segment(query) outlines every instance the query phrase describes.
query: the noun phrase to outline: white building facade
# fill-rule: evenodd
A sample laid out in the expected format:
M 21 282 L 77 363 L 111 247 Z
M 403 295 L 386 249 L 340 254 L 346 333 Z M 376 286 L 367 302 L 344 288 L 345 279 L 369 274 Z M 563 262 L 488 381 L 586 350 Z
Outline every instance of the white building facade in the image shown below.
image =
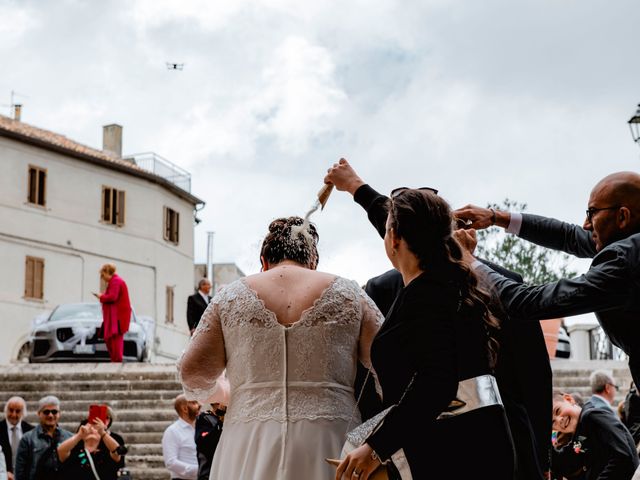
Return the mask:
M 188 191 L 163 177 L 141 168 L 133 161 L 120 158 L 120 154 L 89 148 L 59 135 L 0 116 L 0 255 L 0 320 L 2 327 L 0 338 L 0 365 L 14 360 L 27 340 L 33 317 L 50 311 L 59 304 L 97 301 L 91 293 L 102 291 L 98 270 L 106 262 L 116 264 L 118 273 L 127 283 L 132 304 L 138 316 L 151 316 L 156 322 L 155 342 L 151 349 L 152 361 L 174 360 L 184 347 L 189 337 L 185 316 L 187 296 L 192 293 L 194 212 L 205 204 Z M 121 143 L 121 127 L 115 126 L 116 151 Z M 105 127 L 105 143 L 113 134 L 113 128 Z

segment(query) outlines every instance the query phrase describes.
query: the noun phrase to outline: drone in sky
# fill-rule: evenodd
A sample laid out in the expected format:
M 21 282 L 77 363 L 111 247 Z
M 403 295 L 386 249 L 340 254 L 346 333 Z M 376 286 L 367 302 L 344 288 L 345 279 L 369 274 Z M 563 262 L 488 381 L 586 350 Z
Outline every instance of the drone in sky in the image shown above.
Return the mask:
M 183 63 L 174 63 L 166 62 L 167 69 L 170 70 L 183 70 L 185 64 Z

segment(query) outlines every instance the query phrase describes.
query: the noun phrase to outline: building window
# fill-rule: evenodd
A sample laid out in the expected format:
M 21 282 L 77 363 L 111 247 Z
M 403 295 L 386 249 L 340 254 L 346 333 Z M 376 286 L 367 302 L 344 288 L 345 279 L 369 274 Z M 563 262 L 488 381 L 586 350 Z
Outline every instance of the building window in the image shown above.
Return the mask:
M 177 244 L 179 243 L 179 213 L 167 207 L 164 207 L 164 239 L 170 242 Z
M 44 259 L 27 256 L 26 258 L 25 271 L 25 292 L 24 294 L 25 298 L 38 299 L 43 299 L 44 269 Z
M 166 286 L 166 323 L 174 323 L 174 286 Z
M 46 182 L 46 170 L 39 167 L 29 166 L 28 177 L 28 202 L 35 205 L 45 206 Z
M 103 186 L 102 189 L 102 214 L 101 218 L 103 222 L 119 226 L 125 225 L 125 192 L 114 188 Z

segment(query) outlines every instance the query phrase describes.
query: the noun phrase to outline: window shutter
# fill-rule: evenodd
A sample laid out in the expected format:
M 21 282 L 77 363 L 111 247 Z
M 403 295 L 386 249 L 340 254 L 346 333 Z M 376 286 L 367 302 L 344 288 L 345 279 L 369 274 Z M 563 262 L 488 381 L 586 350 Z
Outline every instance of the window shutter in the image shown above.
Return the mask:
M 28 298 L 33 298 L 34 269 L 33 260 L 31 257 L 26 257 L 25 266 L 25 287 L 24 296 Z
M 28 203 L 36 203 L 36 192 L 37 192 L 36 188 L 37 178 L 36 179 L 37 173 L 34 167 L 29 167 L 28 174 Z
M 175 243 L 179 243 L 179 213 L 175 211 L 174 222 L 174 235 L 173 240 L 174 238 Z
M 122 226 L 125 222 L 125 191 L 120 190 L 116 192 L 118 196 L 117 207 L 117 225 Z
M 46 202 L 45 200 L 46 184 L 46 170 L 38 170 L 38 199 L 37 203 L 42 206 L 45 206 Z
M 36 259 L 34 262 L 34 273 L 33 298 L 42 299 L 43 297 L 44 268 L 44 261 L 41 259 Z
M 102 191 L 103 195 L 102 196 L 102 221 L 106 222 L 110 222 L 111 199 L 111 189 L 103 186 Z

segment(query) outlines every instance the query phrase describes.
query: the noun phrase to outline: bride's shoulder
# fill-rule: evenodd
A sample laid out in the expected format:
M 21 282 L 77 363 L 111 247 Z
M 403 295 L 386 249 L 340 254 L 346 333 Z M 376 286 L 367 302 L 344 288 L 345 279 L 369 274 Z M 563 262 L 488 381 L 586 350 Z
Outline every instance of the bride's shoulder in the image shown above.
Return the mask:
M 241 278 L 223 286 L 219 288 L 214 297 L 213 302 L 219 304 L 227 302 L 235 299 L 239 295 L 245 293 L 247 290 L 247 285 L 245 279 Z

